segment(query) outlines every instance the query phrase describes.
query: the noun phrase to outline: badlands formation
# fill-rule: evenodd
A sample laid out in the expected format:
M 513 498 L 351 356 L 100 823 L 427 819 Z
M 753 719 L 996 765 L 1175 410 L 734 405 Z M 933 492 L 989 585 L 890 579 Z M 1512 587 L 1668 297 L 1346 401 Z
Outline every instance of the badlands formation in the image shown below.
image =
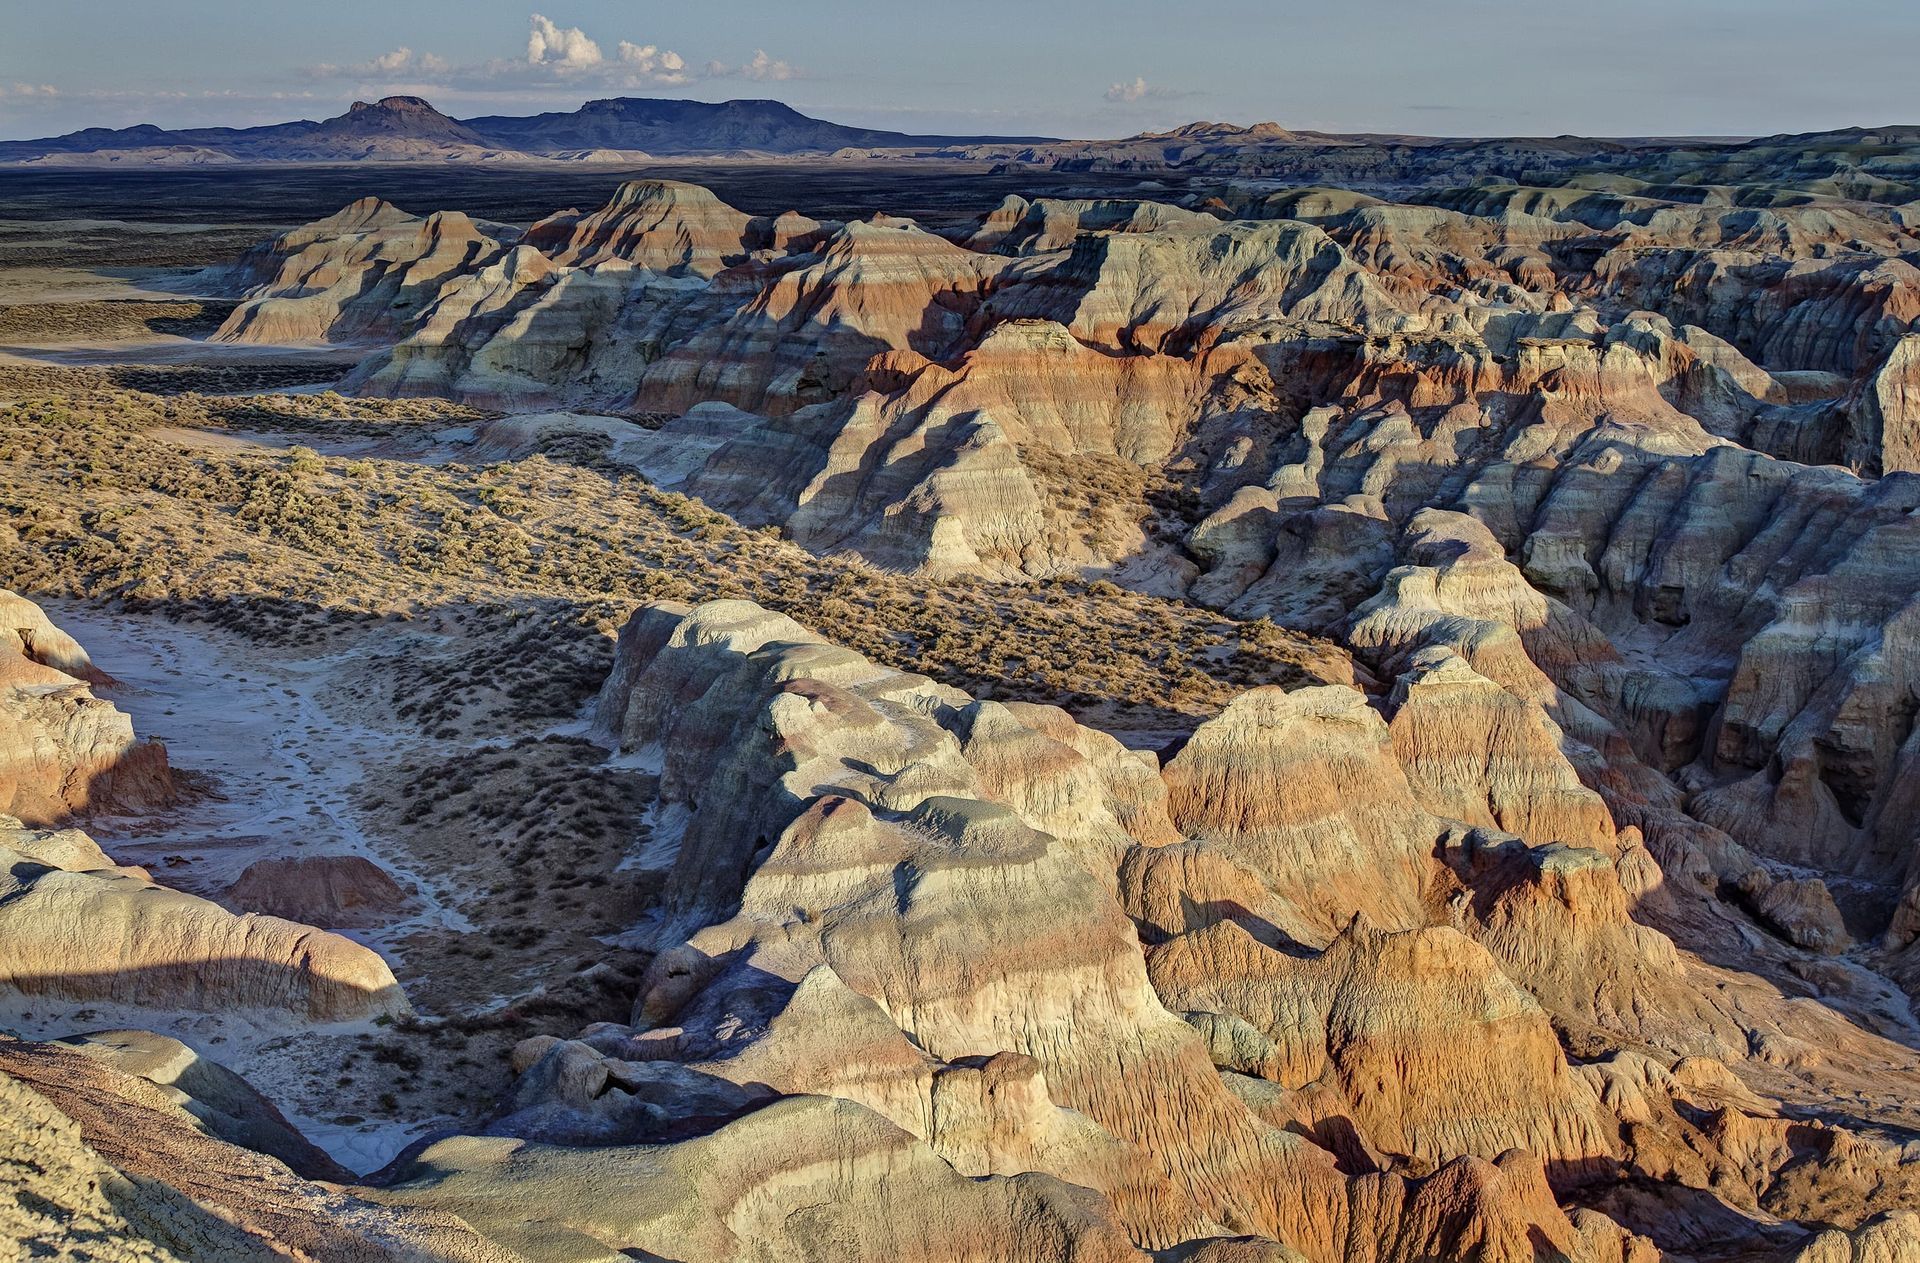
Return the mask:
M 962 226 L 740 211 L 698 185 L 648 178 L 527 225 L 365 200 L 154 284 L 206 304 L 206 339 L 116 378 L 71 349 L 3 361 L 0 643 L 0 1022 L 0 1224 L 36 1255 L 109 1259 L 844 1260 L 1876 1263 L 1920 1253 L 1920 205 L 1900 181 L 1725 165 L 1662 185 L 1616 179 L 1613 149 L 1586 176 L 1437 186 L 1462 158 L 1447 149 L 1418 189 L 1287 184 L 1216 173 L 1153 197 L 1009 197 Z M 341 372 L 331 394 L 221 392 L 217 373 L 297 354 Z

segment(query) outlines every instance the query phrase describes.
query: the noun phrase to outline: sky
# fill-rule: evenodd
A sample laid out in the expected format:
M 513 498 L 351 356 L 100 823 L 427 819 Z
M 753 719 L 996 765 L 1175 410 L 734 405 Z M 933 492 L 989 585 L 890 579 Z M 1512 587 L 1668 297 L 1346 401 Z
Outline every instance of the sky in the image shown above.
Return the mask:
M 0 0 L 0 139 L 38 138 L 88 126 L 242 126 L 335 115 L 356 99 L 419 94 L 455 117 L 568 109 L 601 96 L 772 97 L 836 122 L 914 132 L 1111 138 L 1202 119 L 1335 131 L 1381 131 L 1439 135 L 1753 135 L 1920 121 L 1920 82 L 1911 69 L 1920 20 L 1916 0 L 1242 0 L 892 0 Z

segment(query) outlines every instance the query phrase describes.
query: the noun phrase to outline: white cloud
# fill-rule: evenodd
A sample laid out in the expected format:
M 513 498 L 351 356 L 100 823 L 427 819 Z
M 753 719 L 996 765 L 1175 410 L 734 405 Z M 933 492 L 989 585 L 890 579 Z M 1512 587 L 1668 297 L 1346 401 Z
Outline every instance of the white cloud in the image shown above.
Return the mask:
M 600 46 L 578 27 L 562 28 L 542 14 L 531 14 L 526 60 L 530 65 L 548 67 L 563 71 L 583 70 L 598 66 L 604 61 Z
M 637 45 L 623 39 L 616 48 L 619 64 L 629 73 L 658 84 L 675 85 L 688 82 L 687 64 L 681 55 L 671 50 L 663 50 L 652 44 Z
M 402 46 L 364 62 L 346 66 L 324 63 L 306 68 L 305 75 L 314 78 L 345 78 L 363 81 L 412 81 L 444 75 L 451 67 L 445 60 L 431 53 L 416 54 L 410 47 Z
M 710 59 L 698 69 L 679 52 L 651 43 L 622 39 L 612 45 L 612 56 L 581 28 L 562 26 L 544 14 L 532 13 L 524 56 L 500 57 L 473 64 L 452 65 L 437 56 L 403 46 L 351 66 L 326 63 L 305 68 L 309 78 L 346 80 L 370 85 L 399 86 L 421 93 L 473 96 L 537 93 L 585 87 L 614 93 L 683 86 L 700 80 L 731 79 L 781 81 L 802 77 L 799 69 L 759 48 L 748 61 L 736 65 Z
M 50 84 L 37 84 L 17 81 L 9 84 L 0 84 L 0 97 L 27 98 L 51 98 L 61 96 L 60 90 Z
M 784 81 L 798 77 L 798 71 L 788 62 L 772 58 L 763 49 L 756 49 L 752 59 L 735 67 L 716 60 L 707 62 L 704 76 L 711 79 L 728 78 L 742 78 L 757 81 Z
M 1130 82 L 1117 82 L 1110 85 L 1103 96 L 1108 102 L 1130 104 L 1148 100 L 1174 99 L 1195 95 L 1191 92 L 1149 84 L 1143 77 L 1138 76 Z

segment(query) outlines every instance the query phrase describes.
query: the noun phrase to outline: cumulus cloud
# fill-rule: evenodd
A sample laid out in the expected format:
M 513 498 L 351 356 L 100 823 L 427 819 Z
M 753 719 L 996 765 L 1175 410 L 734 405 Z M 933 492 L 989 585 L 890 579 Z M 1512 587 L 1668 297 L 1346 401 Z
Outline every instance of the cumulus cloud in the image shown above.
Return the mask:
M 613 92 L 681 86 L 704 80 L 725 79 L 780 81 L 802 77 L 799 69 L 759 48 L 742 64 L 709 59 L 698 68 L 679 52 L 650 42 L 621 39 L 611 45 L 612 55 L 581 27 L 565 26 L 544 14 L 530 14 L 525 55 L 498 57 L 475 64 L 451 65 L 440 57 L 403 46 L 363 62 L 350 65 L 323 64 L 306 68 L 308 77 L 387 85 L 403 84 L 422 93 L 448 91 L 463 95 L 493 95 L 588 87 Z
M 314 78 L 348 78 L 365 81 L 401 80 L 408 81 L 434 78 L 452 69 L 445 60 L 431 53 L 417 53 L 405 45 L 364 62 L 343 66 L 327 63 L 307 68 L 306 73 Z
M 536 13 L 531 15 L 526 60 L 530 65 L 549 67 L 562 71 L 589 69 L 600 65 L 604 59 L 599 44 L 577 27 L 562 28 L 544 15 Z
M 449 67 L 446 61 L 431 53 L 416 54 L 409 48 L 403 46 L 374 59 L 370 64 L 374 70 L 386 73 L 411 73 L 434 74 L 445 72 Z
M 1149 100 L 1173 99 L 1193 95 L 1189 92 L 1150 84 L 1143 77 L 1138 76 L 1130 82 L 1117 82 L 1110 85 L 1104 95 L 1107 102 L 1129 104 Z
M 748 62 L 735 66 L 730 66 L 720 61 L 708 61 L 705 70 L 705 77 L 712 79 L 727 78 L 742 78 L 757 81 L 783 81 L 798 77 L 798 72 L 790 63 L 770 57 L 764 50 L 756 49 L 754 55 Z
M 622 39 L 616 48 L 619 64 L 629 73 L 640 76 L 652 82 L 667 85 L 675 85 L 688 82 L 687 64 L 680 54 L 671 50 L 663 50 L 652 44 L 639 45 Z

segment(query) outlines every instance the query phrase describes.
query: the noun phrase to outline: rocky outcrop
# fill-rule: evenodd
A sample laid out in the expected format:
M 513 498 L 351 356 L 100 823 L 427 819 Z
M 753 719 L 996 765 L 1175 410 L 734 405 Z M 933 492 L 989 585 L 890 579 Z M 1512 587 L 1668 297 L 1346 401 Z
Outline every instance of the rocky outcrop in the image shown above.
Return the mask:
M 1183 851 L 1174 831 L 1203 778 L 1197 747 L 1224 750 L 1225 740 L 1195 737 L 1160 792 L 1150 765 L 1047 708 L 996 706 L 874 665 L 750 604 L 723 601 L 691 610 L 651 606 L 628 624 L 597 712 L 602 731 L 662 768 L 654 835 L 676 839 L 667 892 L 674 918 L 645 932 L 660 947 L 628 1025 L 591 1027 L 575 1041 L 536 1040 L 516 1055 L 525 1072 L 500 1129 L 532 1139 L 631 1143 L 672 1136 L 687 1118 L 740 1119 L 707 1140 L 672 1146 L 717 1145 L 735 1129 L 795 1138 L 762 1142 L 768 1152 L 804 1151 L 816 1142 L 796 1099 L 829 1097 L 896 1131 L 901 1145 L 975 1179 L 1039 1171 L 1093 1190 L 1131 1243 L 1157 1248 L 1230 1230 L 1253 1231 L 1318 1258 L 1410 1259 L 1487 1235 L 1492 1258 L 1544 1237 L 1575 1258 L 1618 1257 L 1624 1237 L 1600 1247 L 1554 1208 L 1536 1159 L 1509 1155 L 1498 1169 L 1442 1142 L 1428 1149 L 1428 1182 L 1344 1174 L 1332 1155 L 1260 1117 L 1222 1083 L 1201 1034 L 1163 1007 L 1118 892 L 1141 885 L 1139 859 Z M 1353 777 L 1395 767 L 1384 723 L 1323 715 L 1310 696 L 1296 723 L 1333 725 L 1319 757 Z M 651 1249 L 640 1226 L 570 1221 L 570 1228 L 623 1247 Z M 884 1184 L 854 1199 L 864 1212 L 921 1233 L 919 1216 L 891 1212 Z M 458 1184 L 428 1153 L 413 1175 L 426 1188 Z M 1315 874 L 1276 872 L 1301 907 Z M 1516 1012 L 1539 1012 L 1488 965 Z M 675 946 L 671 934 L 703 912 L 710 921 Z M 706 1189 L 721 1158 L 707 1156 L 692 1187 Z M 1025 1257 L 998 1243 L 976 1247 L 987 1257 Z
M 12 593 L 0 592 L 0 723 L 0 812 L 32 825 L 51 824 L 87 810 L 135 810 L 168 802 L 175 792 L 162 745 L 136 740 L 130 719 L 92 689 L 109 681 L 74 640 L 54 626 L 36 605 Z
M 446 1139 L 410 1159 L 394 1194 L 452 1208 L 516 1249 L 714 1259 L 888 1253 L 933 1258 L 1644 1259 L 1652 1249 L 1866 1257 L 1893 1249 L 1915 1164 L 1877 1125 L 1906 1127 L 1910 1023 L 1876 976 L 1920 980 L 1915 528 L 1912 211 L 1852 200 L 1863 185 L 1725 187 L 1754 155 L 1730 145 L 1677 185 L 1625 175 L 1666 169 L 1666 147 L 1522 142 L 1499 154 L 1413 142 L 1317 160 L 1367 171 L 1402 202 L 1327 188 L 1199 187 L 1178 206 L 1127 199 L 1008 199 L 970 233 L 879 216 L 839 225 L 746 216 L 691 185 L 636 181 L 595 212 L 554 215 L 521 238 L 364 207 L 278 245 L 230 329 L 391 341 L 352 375 L 353 389 L 559 410 L 487 426 L 467 455 L 515 460 L 561 426 L 606 437 L 609 461 L 802 546 L 939 583 L 1097 578 L 1336 638 L 1356 659 L 1351 686 L 1253 688 L 1192 731 L 1153 734 L 1165 766 L 1049 708 L 980 700 L 868 659 L 753 604 L 645 607 L 622 630 L 592 728 L 659 789 L 621 871 L 659 899 L 617 942 L 652 959 L 625 1020 L 527 1040 L 488 1136 Z M 1212 162 L 1223 139 L 1204 130 L 1085 160 Z M 1303 141 L 1280 132 L 1231 141 L 1253 170 L 1294 170 Z M 99 868 L 22 880 L 22 903 L 77 876 L 116 893 L 141 879 Z M 368 878 L 330 869 L 311 882 L 339 919 Z M 74 839 L 21 829 L 33 856 L 96 864 Z M 269 867 L 233 892 L 262 906 L 303 874 Z M 1578 168 L 1581 180 L 1548 188 L 1479 177 Z
M 0 1167 L 11 1193 L 0 1207 L 0 1229 L 30 1257 L 67 1257 L 72 1252 L 115 1263 L 170 1263 L 177 1259 L 279 1260 L 290 1257 L 346 1263 L 366 1259 L 400 1257 L 447 1263 L 507 1263 L 519 1257 L 483 1238 L 457 1217 L 435 1209 L 383 1205 L 298 1175 L 277 1159 L 228 1141 L 178 1089 L 115 1066 L 110 1059 L 63 1045 L 0 1039 Z
M 418 908 L 413 890 L 370 860 L 358 855 L 326 855 L 261 859 L 248 866 L 226 891 L 225 900 L 246 911 L 302 921 L 326 929 L 364 929 L 390 924 Z
M 614 259 L 659 273 L 708 277 L 762 249 L 784 252 L 821 232 L 817 222 L 792 214 L 772 219 L 756 219 L 726 205 L 702 186 L 667 180 L 646 180 L 623 183 L 606 205 L 590 213 L 564 212 L 539 221 L 526 233 L 525 242 L 562 266 L 589 266 Z
M 1262 880 L 1292 910 L 1276 928 L 1300 942 L 1323 946 L 1357 911 L 1388 928 L 1410 929 L 1432 920 L 1433 846 L 1445 826 L 1420 809 L 1393 751 L 1387 726 L 1357 690 L 1332 685 L 1287 692 L 1271 687 L 1253 690 L 1233 702 L 1224 713 L 1200 726 L 1165 769 L 1172 820 L 1182 832 L 1211 846 Z
M 200 1012 L 248 1011 L 305 1022 L 356 1020 L 407 1012 L 408 1004 L 386 963 L 374 952 L 345 938 L 274 917 L 232 914 L 213 903 L 119 870 L 69 871 L 0 846 L 0 989 L 19 995 Z
M 0 637 L 0 802 L 13 814 L 0 816 L 0 990 L 15 995 L 209 1013 L 244 1010 L 265 1018 L 315 1022 L 354 1020 L 408 1011 L 407 1001 L 380 956 L 350 940 L 276 917 L 237 916 L 212 902 L 157 885 L 142 869 L 117 866 L 87 834 L 75 828 L 48 827 L 86 809 L 140 810 L 161 807 L 174 795 L 164 748 L 136 741 L 130 719 L 90 690 L 110 682 L 77 643 L 53 626 L 38 607 L 7 592 L 0 595 L 0 615 L 9 627 Z M 306 861 L 288 861 L 296 872 L 312 867 Z
M 906 350 L 943 360 L 964 348 L 969 327 L 987 292 L 1008 265 L 1007 261 L 960 248 L 905 221 L 878 216 L 839 227 L 811 253 L 794 256 L 758 275 L 742 275 L 730 295 L 739 305 L 664 351 L 635 384 L 634 407 L 673 414 L 708 400 L 776 414 L 845 395 L 878 353 Z
M 1396 305 L 1374 280 L 1319 229 L 1296 223 L 1222 223 L 1180 222 L 1154 232 L 1088 233 L 1075 237 L 1065 256 L 1017 271 L 1006 293 L 995 300 L 994 310 L 1002 316 L 1041 316 L 1057 319 L 1082 341 L 1108 350 L 1177 352 L 1222 341 L 1265 322 L 1286 321 L 1330 327 L 1368 327 L 1386 333 L 1425 329 L 1429 320 Z
M 1920 1215 L 1912 1211 L 1897 1211 L 1881 1216 L 1852 1232 L 1831 1229 L 1820 1233 L 1793 1256 L 1793 1263 L 1894 1263 L 1920 1254 Z
M 1132 841 L 1163 843 L 1170 835 L 1163 790 L 1143 759 L 1051 708 L 978 701 L 929 680 L 879 666 L 749 602 L 722 600 L 696 609 L 661 604 L 642 609 L 621 632 L 614 668 L 596 703 L 595 724 L 624 749 L 661 752 L 663 767 L 656 828 L 675 840 L 665 897 L 670 910 L 710 914 L 730 910 L 757 858 L 826 786 L 874 806 L 904 813 L 935 796 L 978 799 L 990 794 L 1034 829 L 1052 828 L 1089 873 L 1110 886 L 1119 852 Z M 779 724 L 783 738 L 771 749 L 760 736 L 767 721 Z
M 395 1195 L 462 1216 L 496 1239 L 536 1257 L 636 1254 L 712 1260 L 779 1257 L 822 1261 L 854 1254 L 925 1262 L 955 1259 L 1033 1263 L 1062 1258 L 1134 1263 L 1141 1259 L 1097 1197 L 1038 1173 L 968 1180 L 883 1117 L 850 1101 L 800 1097 L 777 1102 L 707 1136 L 668 1147 L 585 1150 L 541 1146 L 504 1138 L 461 1137 L 431 1146 L 412 1163 Z
M 243 300 L 214 335 L 216 341 L 259 343 L 353 342 L 397 338 L 428 308 L 442 286 L 494 262 L 508 247 L 515 232 L 500 226 L 479 224 L 460 212 L 438 212 L 421 219 L 374 198 L 363 198 L 331 216 L 285 234 L 249 253 L 230 272 L 209 277 L 243 293 Z
M 1565 1062 L 1546 1012 L 1506 976 L 1489 953 L 1453 929 L 1439 927 L 1386 933 L 1357 918 L 1320 954 L 1302 958 L 1260 944 L 1238 927 L 1225 922 L 1154 948 L 1149 957 L 1153 985 L 1164 1001 L 1204 1034 L 1216 1065 L 1275 1083 L 1289 1102 L 1319 1095 L 1301 1123 L 1330 1138 L 1343 1127 L 1357 1133 L 1348 1140 L 1398 1169 L 1425 1173 L 1464 1153 L 1490 1158 L 1520 1147 L 1562 1166 L 1606 1168 L 1620 1153 L 1616 1119 Z
M 774 418 L 722 413 L 711 403 L 696 408 L 632 448 L 641 469 L 747 522 L 779 524 L 813 552 L 854 552 L 880 565 L 931 572 L 1065 574 L 1131 559 L 1135 570 L 1186 565 L 1149 545 L 1138 514 L 1107 501 L 1107 483 L 1136 494 L 1140 467 L 1165 459 L 1176 441 L 1168 422 L 1204 377 L 1174 359 L 1105 356 L 1086 347 L 1050 320 L 1000 322 L 951 369 L 906 350 L 876 359 L 875 389 L 844 410 L 822 405 Z M 771 482 L 762 472 L 771 466 L 782 472 Z
M 1395 755 L 1404 769 L 1415 798 L 1430 812 L 1467 825 L 1499 830 L 1543 843 L 1559 842 L 1612 854 L 1618 850 L 1614 824 L 1601 797 L 1583 785 L 1565 753 L 1566 736 L 1538 702 L 1519 697 L 1478 673 L 1453 648 L 1434 646 L 1415 653 L 1396 682 L 1389 729 Z
M 1031 200 L 1012 194 L 985 216 L 979 229 L 966 240 L 971 249 L 1012 255 L 1033 256 L 1070 247 L 1081 233 L 1151 232 L 1174 226 L 1203 228 L 1217 223 L 1212 216 L 1153 201 L 1038 198 Z

